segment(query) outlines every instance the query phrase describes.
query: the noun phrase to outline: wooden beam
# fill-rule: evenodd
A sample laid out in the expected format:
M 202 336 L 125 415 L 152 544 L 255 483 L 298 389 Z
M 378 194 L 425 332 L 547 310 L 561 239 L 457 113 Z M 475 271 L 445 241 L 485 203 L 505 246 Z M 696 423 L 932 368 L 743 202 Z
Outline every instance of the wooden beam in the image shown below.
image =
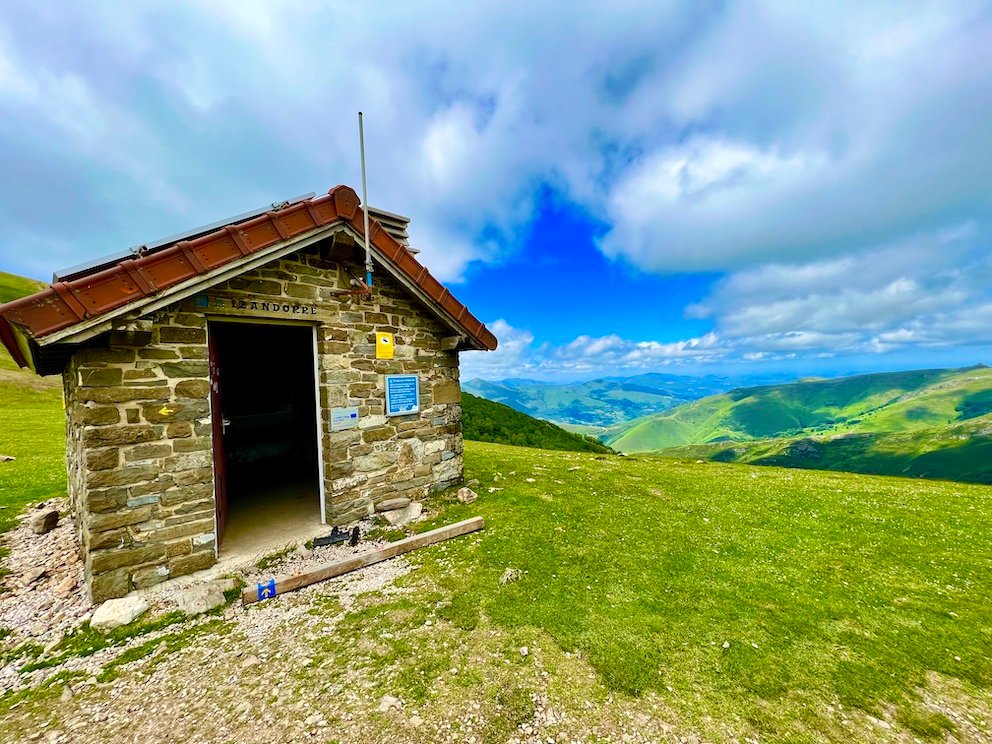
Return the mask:
M 413 536 L 397 542 L 344 559 L 328 563 L 315 569 L 279 580 L 275 580 L 243 590 L 242 600 L 245 605 L 308 586 L 315 583 L 339 576 L 425 546 L 483 529 L 485 523 L 481 517 L 476 517 Z

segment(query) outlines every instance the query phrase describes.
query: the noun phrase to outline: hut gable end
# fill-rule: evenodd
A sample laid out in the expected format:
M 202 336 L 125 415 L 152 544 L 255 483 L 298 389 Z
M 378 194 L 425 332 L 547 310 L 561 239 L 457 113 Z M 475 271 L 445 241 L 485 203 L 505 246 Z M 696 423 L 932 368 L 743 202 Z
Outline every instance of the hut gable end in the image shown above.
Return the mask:
M 354 254 L 335 254 L 319 240 L 156 307 L 120 315 L 109 328 L 68 351 L 63 375 L 67 418 L 67 464 L 69 489 L 92 600 L 99 601 L 213 566 L 225 552 L 225 526 L 238 515 L 227 512 L 229 493 L 271 480 L 273 494 L 299 475 L 313 473 L 313 493 L 306 496 L 312 524 L 324 531 L 372 515 L 383 502 L 418 498 L 461 481 L 463 473 L 458 343 L 452 343 L 452 321 L 401 272 L 378 270 L 372 292 L 358 295 L 351 277 L 361 269 Z M 386 415 L 386 378 L 406 375 L 420 386 L 415 413 Z M 254 390 L 261 402 L 257 411 L 227 408 L 232 389 L 249 402 Z M 252 426 L 261 427 L 238 452 L 232 443 Z M 376 353 L 383 336 L 390 340 L 390 354 Z

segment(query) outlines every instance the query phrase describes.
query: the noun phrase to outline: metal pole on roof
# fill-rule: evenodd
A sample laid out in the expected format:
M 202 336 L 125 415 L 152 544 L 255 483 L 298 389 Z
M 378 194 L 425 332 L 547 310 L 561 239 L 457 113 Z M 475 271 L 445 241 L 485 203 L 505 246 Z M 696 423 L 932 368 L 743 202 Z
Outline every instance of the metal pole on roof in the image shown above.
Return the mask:
M 364 138 L 363 115 L 361 111 L 358 114 L 359 124 L 362 182 L 362 199 L 364 219 L 365 260 L 366 280 L 367 285 L 371 288 L 373 283 L 372 277 L 373 267 L 372 258 L 369 241 L 369 219 L 367 189 L 366 164 Z

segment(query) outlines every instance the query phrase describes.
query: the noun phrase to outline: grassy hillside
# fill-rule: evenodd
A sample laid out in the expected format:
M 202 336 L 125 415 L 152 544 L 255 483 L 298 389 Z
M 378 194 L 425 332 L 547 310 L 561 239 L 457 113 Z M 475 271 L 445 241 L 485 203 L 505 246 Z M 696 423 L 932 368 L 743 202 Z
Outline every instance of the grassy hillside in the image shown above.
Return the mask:
M 491 442 L 553 450 L 608 453 L 613 451 L 595 439 L 566 431 L 553 424 L 530 417 L 505 405 L 477 397 L 469 393 L 462 393 L 462 421 L 464 437 L 470 440 Z
M 65 494 L 64 445 L 64 420 L 61 401 L 61 380 L 57 377 L 41 378 L 26 370 L 19 369 L 4 348 L 0 346 L 0 454 L 16 457 L 13 462 L 0 462 L 0 532 L 12 525 L 17 514 L 25 504 Z M 6 302 L 36 291 L 44 285 L 40 282 L 0 272 L 0 302 Z
M 652 373 L 625 378 L 605 378 L 586 382 L 561 384 L 522 379 L 511 379 L 493 382 L 475 378 L 463 383 L 463 389 L 477 396 L 507 405 L 531 416 L 577 427 L 605 427 L 672 408 L 685 402 L 726 390 L 732 385 L 728 379 L 717 377 L 691 377 Z M 598 428 L 582 432 L 601 436 L 603 432 Z
M 992 492 L 982 486 L 645 458 L 605 459 L 470 443 L 466 451 L 467 473 L 506 490 L 445 515 L 448 520 L 481 513 L 493 528 L 477 543 L 452 543 L 444 554 L 445 570 L 434 569 L 447 597 L 440 616 L 463 627 L 485 622 L 512 630 L 521 646 L 533 641 L 535 629 L 547 634 L 555 647 L 587 658 L 610 689 L 636 694 L 653 693 L 652 704 L 699 722 L 714 718 L 705 740 L 818 741 L 873 740 L 872 727 L 846 729 L 842 723 L 860 709 L 888 719 L 901 736 L 941 736 L 955 724 L 922 700 L 936 679 L 955 680 L 987 690 L 992 683 L 992 659 L 984 648 L 992 627 L 992 587 L 987 580 L 988 541 L 992 536 Z M 499 579 L 508 566 L 522 570 L 522 580 L 501 587 Z
M 0 304 L 31 294 L 46 286 L 45 284 L 39 281 L 0 271 Z M 2 345 L 0 345 L 0 383 L 15 379 L 3 373 L 19 369 Z
M 902 432 L 853 433 L 830 436 L 799 437 L 674 447 L 664 451 L 665 456 L 684 458 L 701 458 L 719 461 L 813 469 L 832 470 L 992 484 L 992 414 L 946 426 L 919 429 Z
M 927 370 L 873 374 L 833 380 L 808 380 L 789 384 L 741 389 L 699 400 L 668 412 L 638 421 L 608 441 L 610 445 L 623 451 L 655 451 L 677 446 L 819 434 L 844 434 L 854 432 L 902 432 L 948 425 L 992 412 L 992 368 L 978 367 L 959 370 Z
M 66 674 L 42 688 L 0 696 L 0 739 L 21 741 L 41 728 L 72 731 L 79 740 L 141 739 L 131 721 L 162 722 L 162 711 L 175 711 L 229 740 L 255 741 L 257 714 L 279 690 L 280 710 L 298 718 L 316 706 L 340 741 L 604 741 L 838 742 L 987 741 L 992 709 L 992 585 L 988 580 L 992 498 L 987 487 L 830 473 L 549 451 L 467 442 L 465 475 L 481 480 L 483 496 L 464 506 L 450 492 L 427 500 L 430 520 L 415 527 L 418 531 L 480 515 L 487 525 L 481 532 L 412 552 L 396 563 L 417 567 L 396 580 L 396 587 L 344 598 L 348 582 L 330 582 L 215 618 L 211 634 L 148 638 L 105 666 L 117 681 L 89 686 L 71 675 L 73 701 L 62 699 Z M 79 705 L 109 713 L 111 720 L 73 727 Z M 403 700 L 403 711 L 375 712 L 385 694 Z M 242 659 L 261 652 L 266 660 L 246 674 Z M 154 687 L 158 710 L 139 703 Z M 248 630 L 260 627 L 268 633 L 261 647 Z
M 0 304 L 32 294 L 48 285 L 37 280 L 31 279 L 0 271 Z

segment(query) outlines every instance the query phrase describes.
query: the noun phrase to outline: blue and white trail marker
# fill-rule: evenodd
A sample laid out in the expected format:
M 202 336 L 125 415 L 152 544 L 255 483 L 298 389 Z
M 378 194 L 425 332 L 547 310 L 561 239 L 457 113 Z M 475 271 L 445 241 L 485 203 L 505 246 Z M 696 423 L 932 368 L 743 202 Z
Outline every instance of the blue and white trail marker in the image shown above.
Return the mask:
M 264 584 L 261 583 L 257 584 L 258 599 L 259 601 L 274 597 L 276 593 L 275 579 L 273 577 L 268 583 Z

